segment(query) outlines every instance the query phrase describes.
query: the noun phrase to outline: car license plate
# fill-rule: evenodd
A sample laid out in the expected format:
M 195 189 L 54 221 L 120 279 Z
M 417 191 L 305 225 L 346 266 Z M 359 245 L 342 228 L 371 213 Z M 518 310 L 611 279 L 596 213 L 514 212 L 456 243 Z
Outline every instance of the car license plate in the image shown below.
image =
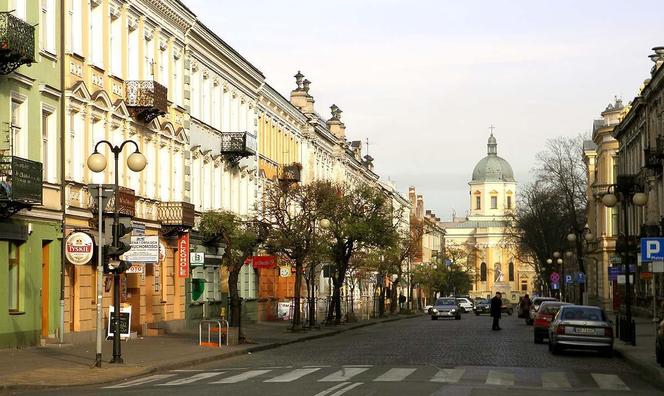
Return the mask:
M 592 335 L 596 335 L 598 332 L 598 330 L 593 328 L 577 327 L 571 327 L 573 328 L 566 327 L 566 333 L 569 334 L 575 334 Z

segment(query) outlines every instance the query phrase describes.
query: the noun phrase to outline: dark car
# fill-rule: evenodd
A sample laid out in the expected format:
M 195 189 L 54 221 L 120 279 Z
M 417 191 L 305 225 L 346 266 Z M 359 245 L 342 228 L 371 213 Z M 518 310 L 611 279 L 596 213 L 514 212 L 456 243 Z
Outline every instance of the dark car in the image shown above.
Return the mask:
M 476 315 L 485 314 L 483 313 L 489 314 L 490 312 L 490 300 L 484 299 L 476 299 L 475 302 L 474 306 L 473 311 Z
M 659 324 L 657 328 L 656 345 L 656 359 L 659 364 L 664 368 L 664 319 Z

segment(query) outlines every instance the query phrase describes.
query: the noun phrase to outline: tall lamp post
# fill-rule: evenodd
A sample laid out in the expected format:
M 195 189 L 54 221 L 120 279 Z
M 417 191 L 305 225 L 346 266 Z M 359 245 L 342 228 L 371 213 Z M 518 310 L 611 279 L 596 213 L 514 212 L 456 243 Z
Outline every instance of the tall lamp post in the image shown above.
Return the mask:
M 104 155 L 99 152 L 99 146 L 105 144 L 110 149 L 114 156 L 114 209 L 113 224 L 112 228 L 113 232 L 112 247 L 119 248 L 120 227 L 118 205 L 119 176 L 118 172 L 119 168 L 119 156 L 123 149 L 128 144 L 134 144 L 135 150 L 127 159 L 127 165 L 129 169 L 135 172 L 140 172 L 145 168 L 147 161 L 145 157 L 140 151 L 137 143 L 131 140 L 126 140 L 119 145 L 114 145 L 110 142 L 106 140 L 102 140 L 95 144 L 94 151 L 87 159 L 88 168 L 93 172 L 98 173 L 104 171 L 107 165 L 107 161 Z M 121 354 L 120 331 L 120 275 L 116 270 L 113 273 L 114 286 L 113 290 L 114 312 L 113 331 L 114 335 L 113 346 L 113 357 L 110 363 L 124 363 Z M 114 258 L 119 260 L 119 256 Z M 102 211 L 103 207 L 98 209 Z
M 594 238 L 588 226 L 586 226 L 581 229 L 573 228 L 567 236 L 567 240 L 573 248 L 575 248 L 579 272 L 585 274 L 584 258 L 583 247 L 584 247 L 583 243 L 589 243 Z M 582 304 L 584 303 L 585 287 L 585 283 L 579 283 L 580 299 Z
M 625 311 L 627 323 L 631 323 L 632 318 L 631 313 L 631 302 L 632 288 L 630 285 L 630 275 L 629 244 L 628 203 L 641 207 L 647 204 L 648 196 L 642 191 L 642 187 L 637 184 L 633 175 L 618 176 L 616 184 L 609 185 L 607 189 L 607 193 L 602 196 L 602 203 L 608 207 L 614 207 L 619 200 L 623 209 L 623 215 L 624 239 L 621 244 L 624 250 L 625 282 Z
M 310 281 L 309 304 L 309 325 L 311 329 L 315 324 L 316 320 L 315 316 L 317 305 L 314 306 L 315 302 L 314 291 L 315 293 L 315 281 L 314 277 L 315 269 L 316 265 L 310 265 L 310 276 L 309 274 Z M 330 226 L 330 221 L 325 218 L 318 220 L 318 226 L 323 229 L 328 229 Z M 316 220 L 314 220 L 313 225 L 313 233 L 314 247 L 317 248 L 316 243 L 317 235 L 316 224 Z M 331 270 L 328 263 L 328 279 L 331 279 Z M 320 276 L 320 272 L 318 275 Z
M 562 270 L 562 276 L 560 280 L 560 287 L 561 301 L 563 300 L 564 282 L 565 281 L 564 277 L 564 273 L 563 260 L 561 256 L 560 252 L 556 251 L 553 254 L 553 259 L 549 258 L 546 260 L 547 264 L 551 265 L 555 262 L 559 268 L 559 270 Z

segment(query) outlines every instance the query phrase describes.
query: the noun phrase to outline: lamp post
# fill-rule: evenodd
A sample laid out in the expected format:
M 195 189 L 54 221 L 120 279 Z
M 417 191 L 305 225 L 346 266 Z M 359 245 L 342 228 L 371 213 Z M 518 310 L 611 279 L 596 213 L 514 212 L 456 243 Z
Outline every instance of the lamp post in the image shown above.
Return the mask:
M 564 290 L 564 273 L 563 260 L 561 257 L 561 253 L 557 251 L 554 251 L 553 255 L 553 259 L 549 258 L 546 260 L 547 264 L 551 265 L 555 262 L 558 266 L 559 270 L 562 274 L 560 280 L 560 292 L 561 300 L 563 300 Z
M 629 244 L 628 203 L 641 207 L 647 204 L 648 196 L 642 191 L 642 187 L 637 184 L 633 175 L 622 175 L 617 177 L 617 183 L 608 186 L 607 191 L 601 198 L 603 204 L 608 207 L 614 207 L 620 200 L 623 211 L 624 242 L 621 247 L 624 249 L 625 267 L 625 311 L 627 323 L 631 323 L 631 296 L 632 292 L 630 284 L 630 275 Z
M 315 303 L 315 296 L 314 298 L 315 286 L 314 271 L 316 266 L 312 265 L 310 268 L 310 276 L 309 274 L 310 282 L 309 303 L 309 325 L 311 329 L 314 326 L 316 321 L 315 315 L 317 307 L 314 303 Z M 328 229 L 330 226 L 330 221 L 325 218 L 318 221 L 318 225 L 323 229 Z M 316 242 L 317 237 L 316 230 L 316 220 L 314 220 L 313 225 L 313 231 L 314 247 L 318 248 Z M 331 270 L 328 263 L 328 272 L 329 286 L 331 283 Z
M 117 146 L 106 140 L 102 140 L 95 144 L 94 151 L 87 159 L 87 164 L 89 169 L 96 173 L 102 172 L 106 169 L 107 161 L 104 155 L 98 151 L 100 145 L 104 144 L 108 146 L 114 156 L 114 200 L 113 235 L 112 246 L 117 247 L 119 244 L 119 219 L 118 204 L 119 176 L 118 172 L 119 168 L 119 156 L 125 146 L 130 143 L 135 146 L 135 150 L 127 159 L 127 165 L 129 169 L 135 172 L 140 172 L 145 168 L 147 161 L 145 157 L 140 151 L 137 143 L 131 140 L 126 140 Z M 120 331 L 120 275 L 116 270 L 113 274 L 114 286 L 113 290 L 114 296 L 114 312 L 113 331 L 114 335 L 113 346 L 113 357 L 110 363 L 124 363 L 121 354 Z M 101 206 L 98 210 L 102 211 Z
M 581 229 L 573 228 L 567 236 L 567 240 L 571 246 L 575 248 L 579 272 L 585 274 L 584 257 L 583 249 L 584 243 L 589 243 L 593 238 L 591 231 L 587 225 Z M 584 303 L 585 283 L 579 283 L 579 290 L 581 303 Z

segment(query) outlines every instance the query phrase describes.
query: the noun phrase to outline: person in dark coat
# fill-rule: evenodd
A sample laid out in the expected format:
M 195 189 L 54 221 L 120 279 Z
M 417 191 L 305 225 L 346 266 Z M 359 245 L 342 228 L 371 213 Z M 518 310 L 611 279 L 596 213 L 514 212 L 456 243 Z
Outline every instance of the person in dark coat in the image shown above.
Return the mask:
M 496 292 L 496 295 L 491 299 L 490 304 L 490 314 L 493 319 L 492 330 L 502 330 L 499 326 L 499 321 L 501 317 L 502 297 L 501 292 Z

